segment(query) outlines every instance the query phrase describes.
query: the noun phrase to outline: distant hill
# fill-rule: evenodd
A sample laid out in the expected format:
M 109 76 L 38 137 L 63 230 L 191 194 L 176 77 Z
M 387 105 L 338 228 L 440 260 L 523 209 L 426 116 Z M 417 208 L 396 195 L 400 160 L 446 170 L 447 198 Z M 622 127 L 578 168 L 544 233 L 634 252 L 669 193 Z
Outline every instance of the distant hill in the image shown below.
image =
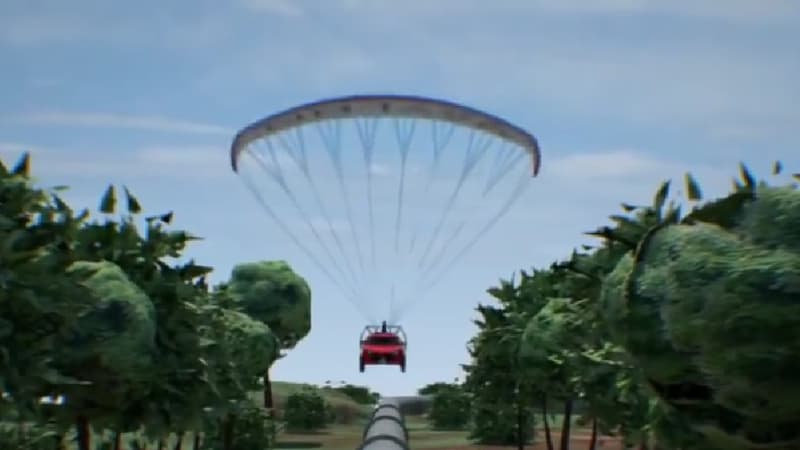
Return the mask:
M 323 396 L 331 406 L 337 423 L 346 424 L 352 423 L 356 421 L 366 419 L 374 408 L 369 405 L 363 405 L 356 402 L 345 394 L 336 390 L 306 383 L 297 383 L 281 381 L 272 381 L 273 397 L 277 416 L 281 417 L 283 408 L 287 399 L 291 394 L 300 390 L 305 387 L 314 387 L 318 388 Z M 262 397 L 262 392 L 254 392 L 252 395 L 254 399 L 260 402 Z

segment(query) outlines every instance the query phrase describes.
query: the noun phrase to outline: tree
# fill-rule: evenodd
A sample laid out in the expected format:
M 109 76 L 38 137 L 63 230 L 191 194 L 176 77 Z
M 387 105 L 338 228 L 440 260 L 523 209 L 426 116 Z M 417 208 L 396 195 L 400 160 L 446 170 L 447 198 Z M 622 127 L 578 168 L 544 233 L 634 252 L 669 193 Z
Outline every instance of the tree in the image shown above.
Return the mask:
M 463 388 L 460 384 L 438 383 L 427 418 L 434 430 L 461 430 L 467 427 L 469 423 L 471 415 L 471 400 L 470 396 Z
M 441 382 L 435 382 L 426 385 L 421 388 L 417 391 L 418 395 L 425 396 L 435 396 L 439 392 L 443 390 L 451 389 L 451 383 Z
M 648 382 L 658 395 L 708 439 L 710 447 L 730 449 L 791 448 L 800 443 L 797 425 L 800 421 L 800 410 L 790 393 L 797 391 L 796 381 L 783 375 L 796 369 L 800 353 L 798 295 L 800 264 L 798 232 L 800 221 L 800 193 L 795 185 L 773 187 L 764 182 L 758 183 L 743 165 L 740 180 L 734 182 L 734 191 L 726 197 L 696 207 L 683 218 L 667 221 L 650 229 L 633 252 L 620 261 L 604 290 L 604 300 L 610 307 L 610 320 L 618 327 L 630 327 L 616 336 L 644 371 Z M 687 191 L 693 192 L 693 200 L 700 200 L 698 184 L 687 175 Z M 654 328 L 665 332 L 653 333 Z
M 261 262 L 241 264 L 234 267 L 230 280 L 224 285 L 219 287 L 218 292 L 222 302 L 229 302 L 234 308 L 243 312 L 268 326 L 278 340 L 281 350 L 291 349 L 310 332 L 311 291 L 306 281 L 294 272 L 285 261 L 262 261 Z M 263 399 L 265 408 L 272 410 L 273 406 L 271 383 L 268 367 L 263 373 L 264 388 Z M 279 356 L 276 354 L 270 365 Z
M 278 339 L 262 320 L 212 302 L 204 278 L 212 269 L 191 262 L 173 263 L 195 237 L 184 231 L 167 229 L 173 213 L 141 218 L 141 204 L 125 187 L 126 212 L 117 218 L 117 190 L 110 185 L 102 197 L 99 209 L 105 220 L 88 222 L 88 210 L 77 214 L 53 191 L 34 189 L 29 174 L 30 161 L 26 154 L 11 171 L 0 165 L 0 384 L 4 394 L 0 402 L 0 425 L 10 425 L 18 431 L 16 440 L 7 443 L 14 448 L 63 448 L 67 428 L 74 423 L 80 450 L 91 449 L 91 429 L 112 432 L 111 447 L 123 448 L 123 433 L 136 431 L 141 445 L 156 440 L 161 448 L 170 432 L 179 437 L 175 449 L 180 449 L 182 439 L 190 430 L 195 433 L 194 448 L 198 449 L 209 422 L 216 424 L 221 436 L 207 436 L 209 443 L 219 442 L 224 450 L 232 450 L 244 440 L 246 449 L 259 441 L 252 420 L 270 429 L 272 423 L 252 415 L 248 395 L 279 352 Z M 56 404 L 42 404 L 39 399 L 44 394 L 62 400 Z M 238 416 L 237 434 L 232 433 Z M 259 444 L 270 444 L 267 436 Z
M 330 406 L 317 388 L 307 386 L 299 391 L 291 394 L 287 399 L 283 414 L 283 418 L 288 430 L 303 431 L 315 430 L 324 427 L 327 422 Z
M 519 327 L 513 326 L 514 320 L 509 312 L 503 309 L 480 304 L 477 309 L 482 319 L 474 321 L 481 331 L 470 342 L 469 348 L 471 363 L 463 366 L 467 375 L 464 387 L 473 400 L 470 438 L 480 444 L 493 445 L 505 445 L 516 444 L 520 446 L 532 439 L 534 416 L 532 410 L 534 387 L 529 384 L 518 369 L 517 354 L 519 347 Z M 505 290 L 490 290 L 495 296 L 507 301 L 505 294 L 511 291 L 511 284 L 505 283 Z
M 70 263 L 52 256 L 54 250 L 71 246 L 75 234 L 86 217 L 85 212 L 76 216 L 56 193 L 34 188 L 30 176 L 30 157 L 25 153 L 10 171 L 0 161 L 0 390 L 10 396 L 2 401 L 8 407 L 31 412 L 37 408 L 39 396 L 49 392 L 51 384 L 64 382 L 66 378 L 53 367 L 53 357 L 57 352 L 58 331 L 77 319 L 72 303 L 60 301 L 64 297 L 79 299 L 84 293 L 83 289 L 72 281 L 65 272 Z
M 70 412 L 78 431 L 79 444 L 82 450 L 90 448 L 90 418 L 97 418 L 121 425 L 127 420 L 124 414 L 131 398 L 135 398 L 152 387 L 156 352 L 156 320 L 154 306 L 148 297 L 138 286 L 131 282 L 119 266 L 107 261 L 99 262 L 82 261 L 71 264 L 66 273 L 87 289 L 88 304 L 79 312 L 75 324 L 64 331 L 58 344 L 59 352 L 53 357 L 60 372 L 79 382 L 55 385 L 52 393 L 65 396 L 68 400 L 65 406 Z
M 661 183 L 650 206 L 623 205 L 624 215 L 611 215 L 612 224 L 587 234 L 603 239 L 601 245 L 576 251 L 566 260 L 521 276 L 519 284 L 504 281 L 490 291 L 502 307 L 480 307 L 479 333 L 472 341 L 472 364 L 467 366 L 469 386 L 479 406 L 482 398 L 503 395 L 489 380 L 503 378 L 506 387 L 518 380 L 539 398 L 546 412 L 548 398 L 565 401 L 567 417 L 578 401 L 585 421 L 592 422 L 593 438 L 600 432 L 621 434 L 629 446 L 693 449 L 725 448 L 746 450 L 765 447 L 788 449 L 799 443 L 795 425 L 800 419 L 790 393 L 794 392 L 793 381 L 781 378 L 798 360 L 800 349 L 788 343 L 800 342 L 793 334 L 797 329 L 795 309 L 797 269 L 797 231 L 800 227 L 800 200 L 796 185 L 775 188 L 754 180 L 743 166 L 740 181 L 735 181 L 735 192 L 720 200 L 695 207 L 684 217 L 677 202 L 668 202 L 670 182 Z M 687 174 L 686 190 L 690 204 L 701 199 L 699 185 Z M 504 361 L 515 335 L 519 340 L 518 367 Z M 553 448 L 545 415 L 545 432 L 548 448 Z M 561 447 L 566 449 L 569 429 L 563 429 Z M 485 369 L 502 366 L 494 377 Z M 774 397 L 778 385 L 785 395 Z M 741 349 L 735 358 L 731 349 Z

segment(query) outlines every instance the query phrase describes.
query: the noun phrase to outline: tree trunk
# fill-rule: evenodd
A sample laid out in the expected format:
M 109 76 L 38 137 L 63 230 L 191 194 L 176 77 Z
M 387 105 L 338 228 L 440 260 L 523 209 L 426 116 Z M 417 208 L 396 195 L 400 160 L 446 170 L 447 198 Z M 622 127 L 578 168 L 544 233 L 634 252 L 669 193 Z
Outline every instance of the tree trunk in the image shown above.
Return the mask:
M 542 400 L 542 404 L 544 424 L 544 428 L 546 440 L 547 450 L 554 450 L 553 442 L 548 417 L 547 395 L 545 395 Z
M 78 415 L 76 419 L 76 427 L 78 450 L 92 450 L 91 443 L 91 432 L 88 418 L 82 415 Z
M 588 450 L 595 450 L 597 441 L 597 435 L 598 429 L 597 420 L 596 418 L 592 418 L 592 429 Z
M 270 418 L 272 418 L 273 402 L 273 397 L 270 377 L 269 374 L 269 367 L 264 374 L 264 382 L 263 399 L 264 407 L 267 411 Z
M 182 445 L 185 433 L 186 432 L 182 431 L 177 434 L 176 439 L 175 445 L 173 446 L 173 450 L 182 450 Z
M 195 432 L 194 435 L 193 446 L 193 450 L 200 450 L 200 446 L 201 442 L 200 432 Z
M 113 449 L 116 450 L 122 450 L 122 433 L 118 431 L 116 431 L 114 436 L 114 440 Z
M 166 446 L 166 443 L 164 438 L 160 438 L 158 441 L 157 450 L 165 450 Z
M 569 398 L 565 403 L 562 427 L 561 437 L 561 441 L 560 450 L 570 450 L 570 444 L 571 422 L 573 406 L 573 399 Z
M 67 450 L 66 444 L 65 441 L 65 434 L 60 432 L 58 432 L 54 437 L 54 449 L 57 450 Z
M 223 441 L 223 450 L 232 450 L 233 446 L 234 431 L 235 421 L 235 415 L 228 413 L 224 421 L 222 441 Z
M 525 446 L 524 419 L 522 402 L 518 394 L 516 403 L 517 422 L 517 450 L 524 450 Z

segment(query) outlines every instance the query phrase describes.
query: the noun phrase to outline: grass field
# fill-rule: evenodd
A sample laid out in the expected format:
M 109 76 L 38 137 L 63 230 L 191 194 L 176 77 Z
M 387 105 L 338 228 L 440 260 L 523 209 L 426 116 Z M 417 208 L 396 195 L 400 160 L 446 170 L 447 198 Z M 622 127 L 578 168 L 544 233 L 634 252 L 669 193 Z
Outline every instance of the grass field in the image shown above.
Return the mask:
M 361 443 L 365 422 L 361 422 L 356 424 L 331 426 L 322 431 L 311 433 L 282 433 L 278 439 L 277 449 L 281 450 L 315 448 L 321 448 L 327 450 L 355 450 Z M 410 445 L 412 449 L 436 449 L 459 448 L 470 445 L 465 432 L 448 432 L 434 431 L 429 428 L 423 417 L 415 416 L 409 416 L 406 421 L 410 436 Z
M 356 450 L 361 443 L 364 427 L 373 407 L 360 405 L 340 392 L 322 388 L 321 393 L 336 411 L 337 421 L 322 430 L 303 433 L 280 432 L 275 450 L 321 449 L 326 450 Z M 409 444 L 412 450 L 510 450 L 514 447 L 483 446 L 471 444 L 465 431 L 436 431 L 431 429 L 424 416 L 406 416 L 406 424 L 410 434 Z M 303 388 L 303 384 L 284 382 L 273 382 L 273 396 L 278 418 L 289 395 Z M 574 424 L 571 436 L 571 446 L 573 450 L 588 449 L 591 430 Z M 596 448 L 606 450 L 622 450 L 622 445 L 616 438 L 600 437 Z M 554 415 L 550 421 L 554 443 L 557 449 L 559 444 L 559 435 L 562 419 L 561 415 Z M 526 447 L 526 450 L 544 450 L 546 446 L 541 431 L 541 416 L 537 421 L 540 432 L 534 445 Z M 252 392 L 252 400 L 260 405 L 263 401 L 261 392 Z M 184 449 L 191 448 L 191 435 L 184 440 Z M 104 438 L 95 435 L 95 441 L 109 440 L 110 434 Z M 126 435 L 124 440 L 128 446 L 133 435 Z M 168 440 L 166 448 L 171 448 L 174 443 L 174 438 Z M 73 450 L 74 446 L 68 445 L 68 450 Z
M 354 450 L 360 445 L 364 424 L 330 426 L 325 430 L 312 433 L 284 433 L 279 436 L 277 450 L 289 450 L 318 448 L 326 450 Z M 509 450 L 514 447 L 487 446 L 475 445 L 469 442 L 466 432 L 452 431 L 432 431 L 422 416 L 407 416 L 406 421 L 410 436 L 409 444 L 411 449 L 416 450 L 436 449 L 441 450 Z M 584 427 L 575 427 L 571 434 L 571 446 L 573 450 L 588 449 L 590 438 L 591 430 Z M 611 450 L 622 450 L 622 445 L 617 439 L 609 437 L 599 437 L 596 449 Z M 544 437 L 541 433 L 537 437 L 535 445 L 527 446 L 527 450 L 542 450 L 546 448 Z M 554 429 L 552 433 L 555 446 L 559 446 L 560 434 Z
M 354 450 L 360 445 L 366 420 L 372 409 L 368 407 L 363 413 L 363 418 L 348 424 L 333 424 L 323 430 L 306 433 L 281 433 L 278 437 L 277 450 L 318 449 L 331 450 Z M 510 450 L 514 447 L 485 446 L 472 444 L 468 439 L 466 431 L 438 431 L 432 430 L 423 416 L 406 416 L 406 425 L 410 434 L 409 445 L 412 450 Z M 591 433 L 589 428 L 573 424 L 570 447 L 574 450 L 581 449 L 588 449 Z M 610 450 L 622 450 L 622 446 L 618 439 L 605 436 L 598 438 L 597 449 Z M 550 421 L 554 445 L 558 448 L 560 436 L 559 432 L 562 422 L 562 416 L 554 415 Z M 541 431 L 536 439 L 535 445 L 527 446 L 526 450 L 542 450 L 546 448 L 545 439 Z M 281 387 L 287 395 L 294 389 L 299 389 L 299 386 L 286 383 Z M 342 401 L 346 404 L 352 401 L 345 397 Z M 334 392 L 327 392 L 336 396 L 341 394 Z M 333 398 L 327 398 L 332 402 Z

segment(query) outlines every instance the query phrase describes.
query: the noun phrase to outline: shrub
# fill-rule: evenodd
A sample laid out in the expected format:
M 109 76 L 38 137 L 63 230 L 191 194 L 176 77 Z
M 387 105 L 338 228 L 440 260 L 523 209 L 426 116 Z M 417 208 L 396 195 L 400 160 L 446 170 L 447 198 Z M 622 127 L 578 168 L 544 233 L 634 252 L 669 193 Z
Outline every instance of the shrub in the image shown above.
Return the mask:
M 330 406 L 317 388 L 305 387 L 303 389 L 288 396 L 284 410 L 283 416 L 287 429 L 293 431 L 305 431 L 318 429 L 325 426 L 329 418 Z
M 435 395 L 434 393 L 430 410 L 428 414 L 428 419 L 433 429 L 440 430 L 461 430 L 466 427 L 470 419 L 471 408 L 470 407 L 470 395 L 457 385 L 450 385 L 446 387 L 437 389 Z
M 339 424 L 349 425 L 354 423 L 364 415 L 361 409 L 349 402 L 332 402 L 329 408 L 329 422 L 333 422 Z
M 234 417 L 231 450 L 247 450 L 267 448 L 273 448 L 275 442 L 276 428 L 274 421 L 270 418 L 266 410 L 258 405 L 244 403 L 237 411 Z M 215 450 L 223 448 L 224 429 L 224 422 L 211 417 L 205 424 L 205 438 L 202 442 L 202 450 Z

